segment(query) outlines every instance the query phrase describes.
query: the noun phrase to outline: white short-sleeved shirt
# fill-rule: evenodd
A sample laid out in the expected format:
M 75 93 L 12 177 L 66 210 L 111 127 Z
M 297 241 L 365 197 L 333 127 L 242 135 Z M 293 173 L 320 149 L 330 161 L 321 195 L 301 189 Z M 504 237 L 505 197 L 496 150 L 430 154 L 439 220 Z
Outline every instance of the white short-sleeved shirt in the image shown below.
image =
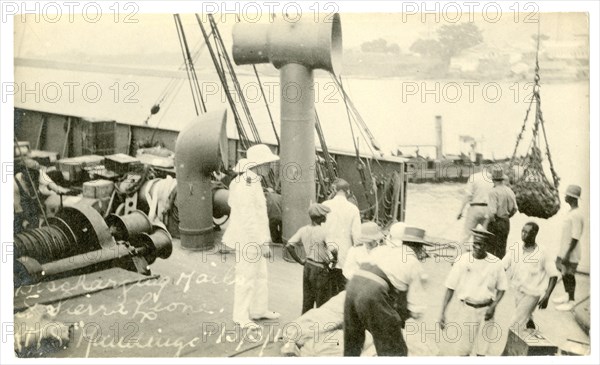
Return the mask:
M 367 260 L 367 262 L 375 265 L 381 269 L 386 275 L 393 286 L 402 291 L 407 291 L 408 289 L 415 280 L 420 280 L 422 272 L 422 265 L 413 250 L 404 244 L 398 247 L 384 246 L 379 246 L 372 250 Z
M 570 245 L 572 239 L 580 240 L 583 233 L 584 223 L 584 218 L 579 208 L 576 208 L 569 211 L 563 223 L 561 239 L 561 247 L 559 253 L 559 257 L 565 257 Z M 570 256 L 569 262 L 578 263 L 581 257 L 581 243 L 578 242 Z
M 469 198 L 470 203 L 487 204 L 488 202 L 489 193 L 493 187 L 492 181 L 485 176 L 485 170 L 471 175 L 469 178 L 465 191 L 466 194 Z
M 462 255 L 458 261 L 453 266 L 447 278 L 445 285 L 448 289 L 453 289 L 458 299 L 476 303 L 481 303 L 496 298 L 497 291 L 505 291 L 508 287 L 508 280 L 502 262 L 496 256 L 489 254 L 483 259 L 475 259 L 471 251 Z
M 518 244 L 508 249 L 506 254 L 502 261 L 510 284 L 513 288 L 528 295 L 535 296 L 543 296 L 548 286 L 549 278 L 555 276 L 559 276 L 554 260 L 544 248 L 539 245 L 526 249 L 523 244 Z

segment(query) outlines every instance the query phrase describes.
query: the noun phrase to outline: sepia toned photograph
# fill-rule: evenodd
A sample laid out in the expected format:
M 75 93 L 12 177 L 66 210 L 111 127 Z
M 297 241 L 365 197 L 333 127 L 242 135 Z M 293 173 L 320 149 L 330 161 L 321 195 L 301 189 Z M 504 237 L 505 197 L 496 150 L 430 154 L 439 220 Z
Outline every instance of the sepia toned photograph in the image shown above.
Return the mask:
M 345 362 L 344 357 L 407 357 L 435 363 L 458 356 L 483 356 L 482 362 L 537 361 L 591 363 L 598 359 L 597 321 L 597 227 L 593 227 L 597 205 L 597 135 L 598 5 L 532 2 L 388 2 L 381 3 L 321 2 L 44 2 L 2 1 L 2 210 L 2 356 L 9 363 L 43 363 L 85 358 L 139 363 L 170 362 L 175 358 L 241 361 L 290 361 L 289 357 Z

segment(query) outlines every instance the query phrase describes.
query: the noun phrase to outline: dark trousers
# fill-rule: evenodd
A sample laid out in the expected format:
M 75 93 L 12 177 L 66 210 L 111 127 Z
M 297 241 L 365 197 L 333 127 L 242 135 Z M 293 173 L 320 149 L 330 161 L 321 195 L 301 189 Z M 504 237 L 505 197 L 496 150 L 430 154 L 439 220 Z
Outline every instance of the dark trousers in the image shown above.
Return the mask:
M 364 345 L 365 337 L 365 330 L 369 331 L 373 337 L 376 350 L 378 356 L 407 356 L 407 347 L 402 334 L 402 323 L 399 314 L 393 307 L 393 299 L 389 294 L 389 289 L 370 279 L 355 275 L 348 284 L 344 308 L 344 356 L 360 356 Z
M 510 222 L 508 218 L 502 218 L 496 217 L 494 221 L 488 223 L 487 230 L 495 235 L 495 236 L 492 240 L 488 246 L 487 252 L 501 259 L 505 256 L 508 236 L 510 228 Z
M 565 291 L 569 296 L 569 300 L 573 301 L 575 297 L 576 281 L 575 273 L 577 269 L 578 263 L 574 263 L 570 262 L 563 264 L 561 257 L 557 257 L 556 261 L 556 265 L 557 269 L 561 272 Z
M 270 231 L 271 239 L 273 243 L 279 243 L 283 242 L 282 237 L 282 224 L 281 219 L 271 219 L 270 217 L 269 222 L 269 227 Z
M 340 269 L 334 268 L 330 273 L 330 277 L 331 295 L 334 296 L 346 289 L 347 280 L 343 274 L 343 273 L 342 269 Z
M 304 266 L 303 279 L 303 302 L 302 315 L 315 307 L 313 306 L 319 307 L 326 302 L 332 297 L 331 290 L 329 269 L 320 266 L 307 261 Z

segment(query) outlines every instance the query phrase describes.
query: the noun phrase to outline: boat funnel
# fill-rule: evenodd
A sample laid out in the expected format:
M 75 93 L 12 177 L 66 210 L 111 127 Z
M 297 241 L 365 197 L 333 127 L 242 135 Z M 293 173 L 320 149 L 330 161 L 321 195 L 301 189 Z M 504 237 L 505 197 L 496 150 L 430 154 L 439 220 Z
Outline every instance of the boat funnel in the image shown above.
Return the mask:
M 199 250 L 211 249 L 214 245 L 212 184 L 210 174 L 227 161 L 227 144 L 225 128 L 227 109 L 222 110 L 201 115 L 190 122 L 185 128 L 180 131 L 176 144 L 175 162 L 177 177 L 177 205 L 179 212 L 179 225 L 181 244 L 184 249 Z
M 342 33 L 339 13 L 332 16 L 322 17 L 316 21 L 312 17 L 295 22 L 278 18 L 273 24 L 235 24 L 233 31 L 233 58 L 237 65 L 264 63 L 271 63 L 280 70 L 281 112 L 280 174 L 283 210 L 282 214 L 283 238 L 285 242 L 302 226 L 308 223 L 307 211 L 310 204 L 316 200 L 314 164 L 315 166 L 315 122 L 313 69 L 322 69 L 335 73 L 340 71 L 342 56 Z

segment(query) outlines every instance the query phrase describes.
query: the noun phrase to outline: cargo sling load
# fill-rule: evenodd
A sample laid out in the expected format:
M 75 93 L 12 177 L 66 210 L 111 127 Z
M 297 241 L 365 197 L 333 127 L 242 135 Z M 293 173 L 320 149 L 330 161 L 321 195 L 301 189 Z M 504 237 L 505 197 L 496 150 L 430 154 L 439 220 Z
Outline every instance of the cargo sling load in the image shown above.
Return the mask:
M 539 30 L 538 33 L 533 95 L 525 116 L 524 122 L 518 137 L 511 160 L 511 177 L 513 181 L 512 187 L 515 193 L 519 211 L 528 216 L 547 219 L 555 215 L 560 210 L 560 199 L 558 189 L 560 179 L 555 170 L 552 160 L 544 123 L 541 107 L 539 65 Z M 524 133 L 532 106 L 535 102 L 535 114 L 533 128 L 533 135 L 525 157 L 520 162 L 521 168 L 515 170 L 514 165 L 518 147 Z M 552 184 L 547 178 L 542 163 L 542 154 L 540 136 L 540 131 L 543 138 L 552 177 Z

